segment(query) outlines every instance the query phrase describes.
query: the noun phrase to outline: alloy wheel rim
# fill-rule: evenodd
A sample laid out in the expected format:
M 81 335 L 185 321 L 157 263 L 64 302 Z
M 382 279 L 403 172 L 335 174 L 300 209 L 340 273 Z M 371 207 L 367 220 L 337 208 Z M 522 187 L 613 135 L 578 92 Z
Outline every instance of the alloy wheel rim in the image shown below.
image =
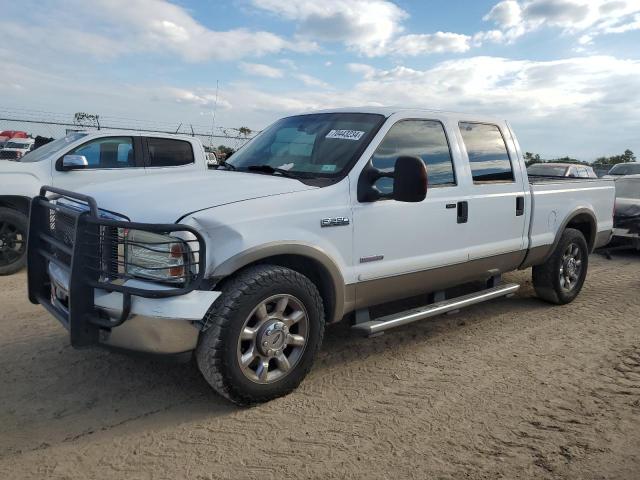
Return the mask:
M 308 314 L 302 302 L 294 296 L 286 294 L 280 294 L 269 297 L 258 304 L 252 311 L 243 324 L 237 346 L 237 361 L 244 376 L 256 384 L 271 384 L 283 378 L 291 372 L 301 360 L 308 341 L 309 329 L 309 323 Z
M 566 248 L 561 259 L 560 272 L 559 270 L 560 287 L 566 292 L 572 291 L 576 286 L 581 276 L 583 263 L 582 252 L 577 244 L 571 242 Z
M 26 243 L 26 236 L 17 226 L 7 221 L 0 221 L 0 266 L 7 266 L 19 261 L 25 251 Z

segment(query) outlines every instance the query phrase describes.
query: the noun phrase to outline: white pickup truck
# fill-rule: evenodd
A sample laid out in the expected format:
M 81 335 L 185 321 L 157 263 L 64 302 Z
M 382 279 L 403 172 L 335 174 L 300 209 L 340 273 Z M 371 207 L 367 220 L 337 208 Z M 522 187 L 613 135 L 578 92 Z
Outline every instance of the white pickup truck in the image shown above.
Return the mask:
M 69 329 L 72 346 L 96 345 L 151 353 L 195 355 L 202 374 L 216 391 L 240 405 L 266 401 L 292 391 L 308 373 L 322 340 L 325 326 L 347 317 L 355 329 L 367 335 L 477 303 L 514 294 L 519 285 L 501 283 L 501 273 L 533 266 L 533 283 L 539 298 L 562 305 L 576 298 L 585 280 L 590 252 L 610 240 L 615 190 L 610 180 L 541 177 L 529 180 L 519 146 L 509 124 L 499 119 L 432 111 L 372 108 L 336 110 L 288 117 L 277 121 L 216 169 L 200 177 L 182 175 L 95 185 L 74 193 L 45 187 L 32 203 L 28 256 L 30 301 L 41 304 Z M 425 305 L 375 318 L 375 305 L 425 294 Z M 481 286 L 460 296 L 453 287 L 479 281 Z
M 206 169 L 206 160 L 204 150 L 200 141 L 192 137 L 122 131 L 102 131 L 75 132 L 45 145 L 14 160 L 0 162 L 0 275 L 10 274 L 22 269 L 26 260 L 26 239 L 30 199 L 37 195 L 42 185 L 49 185 L 74 190 L 90 184 L 141 176 L 151 173 L 166 173 L 173 174 L 184 171 L 202 171 Z

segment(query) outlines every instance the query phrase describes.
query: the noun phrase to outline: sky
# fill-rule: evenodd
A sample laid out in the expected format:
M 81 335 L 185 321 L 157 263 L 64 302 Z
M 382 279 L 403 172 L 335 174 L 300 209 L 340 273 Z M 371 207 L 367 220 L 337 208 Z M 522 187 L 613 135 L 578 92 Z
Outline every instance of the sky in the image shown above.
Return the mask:
M 621 153 L 628 147 L 640 154 L 640 0 L 118 0 L 0 0 L 0 109 L 24 109 L 66 113 L 81 112 L 175 124 L 212 125 L 223 126 L 259 130 L 282 116 L 324 108 L 371 105 L 418 107 L 494 115 L 512 122 L 523 149 L 551 158 L 567 155 L 584 160 Z

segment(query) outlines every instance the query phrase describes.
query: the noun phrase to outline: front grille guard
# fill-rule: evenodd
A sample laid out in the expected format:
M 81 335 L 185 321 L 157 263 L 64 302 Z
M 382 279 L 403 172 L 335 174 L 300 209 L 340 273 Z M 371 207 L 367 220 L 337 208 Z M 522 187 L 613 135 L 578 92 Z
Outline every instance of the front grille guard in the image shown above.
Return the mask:
M 30 301 L 42 305 L 60 321 L 70 332 L 72 346 L 81 346 L 96 343 L 100 327 L 112 328 L 123 323 L 130 315 L 132 295 L 147 298 L 164 298 L 186 294 L 199 288 L 203 280 L 206 262 L 205 242 L 199 233 L 191 227 L 177 224 L 149 224 L 124 221 L 108 218 L 99 211 L 95 200 L 91 197 L 44 185 L 31 205 L 28 245 L 28 288 Z M 127 280 L 141 280 L 126 273 L 127 261 L 124 253 L 128 241 L 123 233 L 130 230 L 139 230 L 152 233 L 176 235 L 190 247 L 190 252 L 182 251 L 185 273 L 182 277 L 183 285 L 163 284 L 162 289 L 145 288 L 143 283 L 137 282 L 133 285 L 126 285 Z M 123 293 L 123 303 L 120 318 L 114 321 L 94 307 L 94 289 Z M 49 264 L 61 275 L 69 281 L 66 302 L 55 295 L 56 281 L 50 278 Z M 128 242 L 139 248 L 152 250 L 162 248 L 163 242 Z M 62 198 L 73 201 L 74 207 L 57 201 Z M 162 270 L 166 267 L 144 267 L 148 270 Z M 47 193 L 55 194 L 54 198 L 47 198 Z

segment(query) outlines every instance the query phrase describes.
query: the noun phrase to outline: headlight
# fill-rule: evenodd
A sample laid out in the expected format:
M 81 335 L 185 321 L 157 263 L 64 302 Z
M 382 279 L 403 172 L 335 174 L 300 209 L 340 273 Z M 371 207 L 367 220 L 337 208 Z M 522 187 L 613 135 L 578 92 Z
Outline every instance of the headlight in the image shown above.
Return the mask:
M 125 257 L 126 273 L 131 276 L 152 280 L 175 283 L 186 283 L 191 273 L 192 257 L 191 251 L 186 242 L 176 237 L 138 230 L 130 230 L 125 233 Z

